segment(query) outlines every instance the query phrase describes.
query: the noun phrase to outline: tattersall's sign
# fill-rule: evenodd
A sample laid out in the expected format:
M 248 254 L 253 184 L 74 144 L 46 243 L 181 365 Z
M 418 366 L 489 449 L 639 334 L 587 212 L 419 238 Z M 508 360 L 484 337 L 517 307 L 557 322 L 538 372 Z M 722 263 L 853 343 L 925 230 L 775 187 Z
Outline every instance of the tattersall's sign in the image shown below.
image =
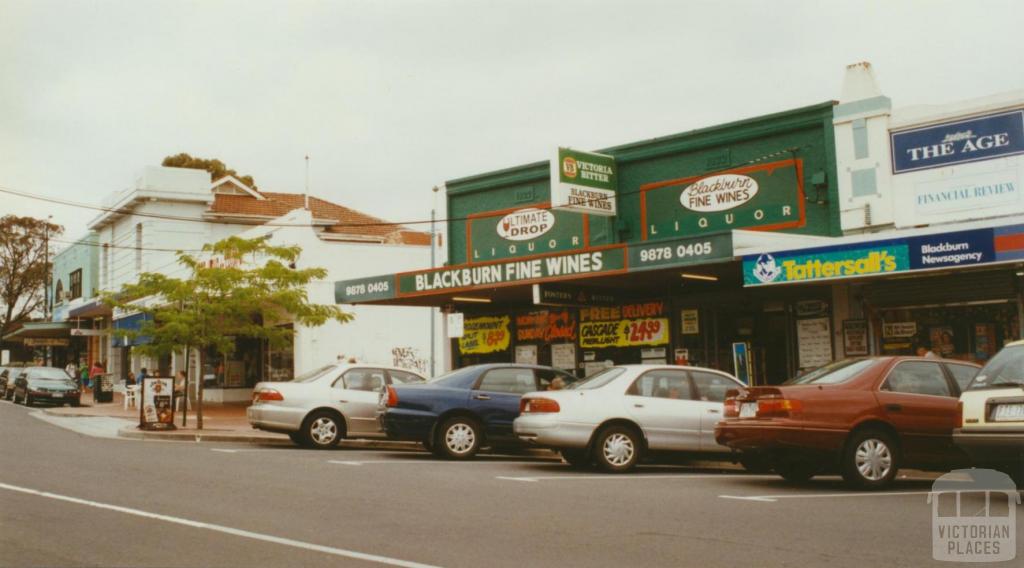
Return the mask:
M 616 214 L 617 168 L 615 160 L 612 156 L 559 147 L 551 166 L 551 187 L 552 207 L 565 210 L 604 216 L 612 216 Z
M 402 274 L 398 274 L 398 296 L 409 296 L 433 292 L 466 289 L 480 287 L 493 287 L 519 283 L 611 273 L 625 271 L 626 265 L 625 246 L 617 246 L 577 253 L 554 255 L 529 259 L 456 267 Z
M 968 162 L 987 160 L 999 157 L 1024 153 L 1024 109 L 1006 112 L 891 133 L 892 165 L 895 174 Z M 983 187 L 975 190 L 981 192 L 993 192 L 1000 189 Z
M 744 256 L 743 262 L 744 285 L 750 286 L 791 282 L 813 281 L 952 267 L 1015 261 L 1024 257 L 1024 226 L 995 227 L 846 244 Z
M 534 256 L 541 254 L 583 249 L 587 247 L 586 232 L 586 216 L 575 212 L 548 209 L 546 203 L 535 206 L 470 216 L 467 223 L 467 256 L 471 263 L 510 258 Z
M 744 228 L 772 230 L 804 226 L 805 221 L 802 159 L 781 161 L 744 167 L 710 175 L 690 177 L 648 184 L 641 186 L 641 208 L 644 240 L 686 235 L 695 235 Z

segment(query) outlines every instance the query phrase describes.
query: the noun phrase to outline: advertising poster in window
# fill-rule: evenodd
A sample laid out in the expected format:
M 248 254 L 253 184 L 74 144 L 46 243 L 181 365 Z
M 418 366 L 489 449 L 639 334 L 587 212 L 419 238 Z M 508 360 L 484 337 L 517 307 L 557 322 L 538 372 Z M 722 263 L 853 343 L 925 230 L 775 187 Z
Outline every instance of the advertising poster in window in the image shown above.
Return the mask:
M 699 334 L 699 311 L 696 309 L 683 309 L 681 312 L 681 333 L 684 335 L 695 335 Z
M 947 358 L 952 357 L 956 351 L 954 343 L 954 332 L 952 326 L 933 326 L 929 328 L 929 339 L 931 350 L 942 357 Z
M 140 429 L 175 429 L 173 422 L 173 378 L 145 378 L 142 385 L 140 411 Z
M 663 317 L 665 313 L 664 301 L 648 302 L 609 307 L 593 307 L 580 310 L 579 341 L 582 348 L 628 347 L 635 346 L 654 346 L 667 344 L 670 339 L 669 318 Z
M 536 310 L 516 316 L 516 343 L 548 343 L 556 341 L 575 341 L 577 337 L 577 323 L 573 314 L 568 310 Z
M 518 364 L 529 364 L 534 365 L 538 363 L 538 345 L 517 345 L 515 349 L 515 362 Z
M 556 368 L 571 371 L 576 370 L 576 347 L 574 343 L 564 343 L 560 344 L 554 344 L 551 346 L 552 354 L 552 366 Z
M 819 367 L 833 361 L 829 317 L 822 318 L 800 319 L 796 321 L 797 331 L 797 340 L 799 348 L 799 367 L 803 369 Z
M 464 319 L 464 331 L 463 336 L 459 338 L 459 349 L 461 354 L 484 354 L 505 351 L 510 347 L 510 330 L 511 316 L 488 316 L 468 318 Z
M 734 369 L 736 378 L 747 385 L 751 385 L 751 379 L 752 373 L 750 355 L 750 348 L 748 343 L 744 342 L 737 342 L 732 344 Z
M 866 320 L 843 320 L 844 351 L 846 356 L 861 356 L 869 354 L 868 335 L 868 329 Z

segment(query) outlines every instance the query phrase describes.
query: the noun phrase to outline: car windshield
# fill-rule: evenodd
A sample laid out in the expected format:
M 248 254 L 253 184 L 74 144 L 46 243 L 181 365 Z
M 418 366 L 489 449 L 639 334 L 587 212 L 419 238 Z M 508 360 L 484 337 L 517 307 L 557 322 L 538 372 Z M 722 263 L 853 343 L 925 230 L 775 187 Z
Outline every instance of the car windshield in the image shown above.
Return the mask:
M 582 380 L 569 385 L 566 389 L 581 390 L 590 390 L 602 387 L 606 385 L 625 372 L 625 368 L 621 367 L 610 367 Z
M 34 370 L 29 374 L 29 378 L 39 380 L 68 380 L 69 378 L 68 374 L 62 369 L 43 368 Z
M 306 383 L 315 381 L 337 367 L 334 365 L 327 365 L 325 366 L 305 373 L 294 378 L 291 382 L 300 383 Z
M 874 359 L 845 359 L 827 364 L 803 375 L 792 378 L 784 384 L 788 385 L 811 384 L 837 384 L 847 381 L 875 363 Z
M 982 368 L 970 384 L 968 390 L 987 388 L 995 386 L 1003 386 L 1024 385 L 1024 344 L 1005 348 L 998 353 Z
M 61 386 L 74 388 L 77 386 L 73 382 L 66 378 L 61 379 L 53 378 L 34 378 L 29 380 L 33 386 L 52 387 Z
M 465 378 L 476 373 L 477 367 L 472 366 L 459 369 L 457 369 L 433 378 L 427 382 L 431 384 L 448 385 L 461 383 Z

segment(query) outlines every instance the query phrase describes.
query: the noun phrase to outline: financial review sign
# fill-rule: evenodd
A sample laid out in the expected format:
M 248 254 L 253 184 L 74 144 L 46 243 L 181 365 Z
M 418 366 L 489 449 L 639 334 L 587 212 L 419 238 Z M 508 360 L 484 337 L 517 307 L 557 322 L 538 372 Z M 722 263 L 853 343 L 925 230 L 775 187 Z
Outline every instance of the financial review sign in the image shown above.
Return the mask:
M 969 162 L 981 161 L 1011 155 L 1024 154 L 1024 110 L 1018 110 L 944 123 L 936 125 L 892 132 L 891 139 L 893 173 L 897 174 Z

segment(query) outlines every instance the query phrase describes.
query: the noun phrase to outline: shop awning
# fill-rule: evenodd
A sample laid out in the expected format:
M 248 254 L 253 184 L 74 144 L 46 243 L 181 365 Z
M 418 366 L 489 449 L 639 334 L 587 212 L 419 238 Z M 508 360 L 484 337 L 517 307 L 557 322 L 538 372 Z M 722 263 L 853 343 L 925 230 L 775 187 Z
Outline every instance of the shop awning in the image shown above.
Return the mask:
M 99 298 L 95 298 L 75 306 L 69 308 L 67 315 L 68 318 L 88 318 L 104 316 L 109 316 L 112 312 L 112 308 L 106 304 Z
M 148 344 L 152 339 L 148 336 L 137 336 L 132 338 L 123 332 L 127 331 L 138 332 L 141 328 L 142 322 L 152 318 L 145 313 L 136 313 L 113 321 L 112 342 L 112 347 L 127 347 L 138 345 Z
M 707 266 L 733 261 L 732 234 L 726 232 L 700 236 L 630 244 L 611 245 L 567 252 L 491 261 L 339 281 L 335 283 L 335 301 L 341 304 L 375 304 L 439 306 L 464 298 L 491 301 L 531 301 L 533 284 L 560 282 L 597 287 L 610 287 L 628 293 L 631 288 L 650 291 L 651 282 L 664 281 L 664 271 L 689 271 L 700 266 L 698 272 L 712 270 Z M 713 273 L 706 276 L 712 281 L 718 278 Z
M 1024 215 L 991 221 L 955 224 L 826 239 L 807 239 L 801 246 L 779 247 L 769 239 L 760 243 L 747 236 L 736 237 L 735 255 L 742 258 L 744 287 L 828 281 L 884 276 L 889 274 L 921 272 L 1024 262 Z
M 72 326 L 70 322 L 26 322 L 18 329 L 4 336 L 4 341 L 15 341 L 24 343 L 29 346 L 54 346 L 67 345 L 70 337 L 70 330 Z

